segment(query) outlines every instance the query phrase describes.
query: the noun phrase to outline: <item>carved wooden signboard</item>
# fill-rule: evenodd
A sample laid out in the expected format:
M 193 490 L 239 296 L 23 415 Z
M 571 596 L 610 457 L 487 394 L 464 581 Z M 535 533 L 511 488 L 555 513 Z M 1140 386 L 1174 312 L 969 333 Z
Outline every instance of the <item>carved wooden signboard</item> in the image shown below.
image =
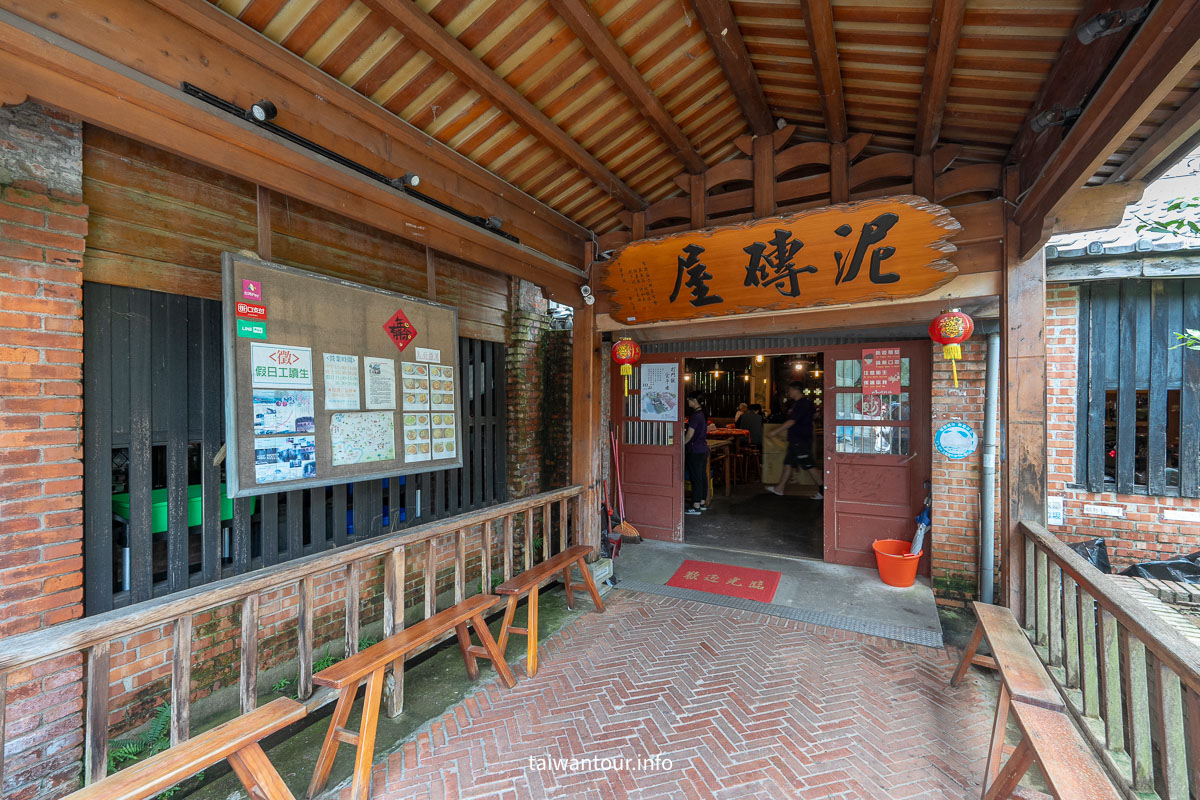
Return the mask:
M 606 264 L 605 282 L 612 293 L 614 319 L 629 324 L 729 315 L 744 312 L 853 303 L 926 294 L 951 279 L 958 269 L 946 258 L 957 249 L 947 240 L 962 228 L 946 209 L 917 196 L 897 196 L 826 207 L 729 226 L 688 232 L 634 242 L 624 247 Z

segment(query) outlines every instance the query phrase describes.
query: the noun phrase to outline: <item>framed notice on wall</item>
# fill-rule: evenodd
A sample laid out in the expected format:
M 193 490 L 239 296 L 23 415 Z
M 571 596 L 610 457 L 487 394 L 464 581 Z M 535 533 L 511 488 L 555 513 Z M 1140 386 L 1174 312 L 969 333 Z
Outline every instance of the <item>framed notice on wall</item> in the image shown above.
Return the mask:
M 226 473 L 229 496 L 238 497 L 462 466 L 459 368 L 457 362 L 457 311 L 452 307 L 230 253 L 223 254 L 223 288 L 226 439 Z

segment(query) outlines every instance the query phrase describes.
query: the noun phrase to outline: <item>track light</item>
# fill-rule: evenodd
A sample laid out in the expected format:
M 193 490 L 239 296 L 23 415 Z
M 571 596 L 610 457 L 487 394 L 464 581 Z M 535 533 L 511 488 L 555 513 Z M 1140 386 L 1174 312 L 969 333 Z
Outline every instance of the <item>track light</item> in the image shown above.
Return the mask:
M 580 286 L 581 295 L 586 306 L 592 306 L 596 301 L 591 289 L 587 284 Z
M 406 188 L 414 188 L 418 186 L 420 182 L 420 178 L 418 174 L 408 171 L 401 176 L 390 180 L 389 184 L 398 189 Z
M 1030 128 L 1035 133 L 1040 133 L 1050 127 L 1072 123 L 1082 112 L 1082 107 L 1067 108 L 1057 105 L 1050 109 L 1046 110 L 1033 117 L 1030 122 Z
M 272 120 L 276 117 L 278 112 L 276 106 L 269 100 L 264 99 L 252 104 L 248 112 L 248 116 L 252 121 L 260 123 L 265 123 Z
M 1082 44 L 1089 45 L 1097 39 L 1116 33 L 1143 20 L 1149 10 L 1149 4 L 1129 11 L 1112 10 L 1098 14 L 1076 28 L 1075 35 Z
M 491 230 L 501 230 L 504 221 L 499 217 L 494 215 L 488 217 L 485 222 L 485 227 Z

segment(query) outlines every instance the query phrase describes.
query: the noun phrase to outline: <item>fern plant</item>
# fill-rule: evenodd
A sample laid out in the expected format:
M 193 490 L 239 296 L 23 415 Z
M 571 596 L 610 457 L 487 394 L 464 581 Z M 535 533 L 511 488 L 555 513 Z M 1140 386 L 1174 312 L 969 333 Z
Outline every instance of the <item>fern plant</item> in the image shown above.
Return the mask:
M 131 738 L 110 741 L 108 749 L 107 773 L 111 775 L 129 763 L 163 752 L 170 746 L 171 703 L 164 703 L 159 707 L 150 723 L 143 732 Z M 157 800 L 167 800 L 180 791 L 182 785 L 177 785 L 164 791 L 157 796 Z M 195 775 L 193 779 L 197 782 L 204 781 L 204 771 Z

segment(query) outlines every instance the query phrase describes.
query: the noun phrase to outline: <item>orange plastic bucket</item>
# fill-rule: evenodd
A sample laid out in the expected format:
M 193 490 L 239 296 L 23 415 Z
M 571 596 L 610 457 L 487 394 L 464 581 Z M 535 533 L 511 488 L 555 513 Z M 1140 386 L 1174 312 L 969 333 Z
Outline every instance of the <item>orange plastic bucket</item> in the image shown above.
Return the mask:
M 909 587 L 914 584 L 921 554 L 910 554 L 911 543 L 902 540 L 884 539 L 873 542 L 879 574 L 884 583 L 896 587 Z

